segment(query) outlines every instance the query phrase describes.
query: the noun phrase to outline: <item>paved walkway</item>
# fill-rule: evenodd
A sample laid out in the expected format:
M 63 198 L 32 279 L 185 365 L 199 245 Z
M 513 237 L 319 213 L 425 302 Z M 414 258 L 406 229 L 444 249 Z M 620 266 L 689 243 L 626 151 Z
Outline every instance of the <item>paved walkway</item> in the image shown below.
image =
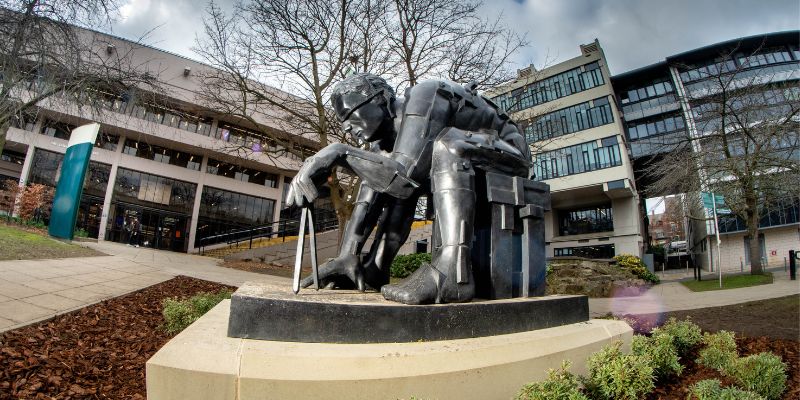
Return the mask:
M 787 296 L 800 293 L 800 280 L 790 281 L 788 273 L 781 270 L 773 270 L 774 284 L 732 289 L 701 292 L 692 292 L 676 280 L 687 277 L 691 278 L 691 271 L 688 275 L 678 274 L 668 275 L 662 279 L 662 283 L 653 287 L 641 296 L 612 298 L 593 298 L 589 301 L 591 316 L 595 317 L 607 315 L 610 311 L 616 315 L 623 314 L 645 314 L 730 305 L 746 302 Z M 710 275 L 704 275 L 704 279 L 715 279 Z
M 237 286 L 247 281 L 258 281 L 290 285 L 289 279 L 219 267 L 217 259 L 173 252 L 131 247 L 111 242 L 84 244 L 110 256 L 69 258 L 44 260 L 24 260 L 0 261 L 0 332 L 12 329 L 144 288 L 170 279 L 179 274 L 206 280 Z
M 42 260 L 0 261 L 0 332 L 22 326 L 146 287 L 182 275 L 237 286 L 247 281 L 255 281 L 290 286 L 290 279 L 219 267 L 217 259 L 173 252 L 131 247 L 111 242 L 85 244 L 110 256 Z M 665 276 L 664 283 L 654 287 L 642 296 L 610 299 L 590 299 L 591 316 L 602 316 L 608 313 L 651 313 L 727 305 L 750 301 L 779 297 L 800 293 L 800 281 L 790 281 L 786 272 L 775 271 L 775 284 L 745 288 L 706 292 L 692 292 L 676 282 L 678 275 Z

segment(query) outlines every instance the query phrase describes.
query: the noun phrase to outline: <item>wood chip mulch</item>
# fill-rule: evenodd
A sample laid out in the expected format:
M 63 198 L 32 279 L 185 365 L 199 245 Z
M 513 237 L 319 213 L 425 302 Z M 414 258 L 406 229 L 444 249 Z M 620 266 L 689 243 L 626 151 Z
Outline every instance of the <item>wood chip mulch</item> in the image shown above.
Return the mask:
M 232 287 L 187 277 L 181 276 L 127 295 L 108 300 L 43 322 L 0 334 L 0 399 L 145 399 L 145 362 L 172 337 L 161 328 L 164 322 L 161 312 L 163 298 L 187 298 L 200 292 L 216 292 L 223 289 L 236 290 Z
M 736 339 L 740 357 L 768 351 L 780 356 L 787 365 L 787 376 L 786 387 L 781 400 L 795 400 L 800 399 L 800 342 L 791 340 L 773 339 L 766 337 L 744 337 Z M 692 385 L 705 379 L 719 379 L 723 387 L 735 385 L 733 380 L 720 374 L 718 371 L 699 365 L 694 362 L 699 356 L 696 350 L 680 362 L 684 365 L 684 370 L 680 376 L 665 382 L 658 382 L 655 390 L 648 396 L 646 400 L 687 400 Z

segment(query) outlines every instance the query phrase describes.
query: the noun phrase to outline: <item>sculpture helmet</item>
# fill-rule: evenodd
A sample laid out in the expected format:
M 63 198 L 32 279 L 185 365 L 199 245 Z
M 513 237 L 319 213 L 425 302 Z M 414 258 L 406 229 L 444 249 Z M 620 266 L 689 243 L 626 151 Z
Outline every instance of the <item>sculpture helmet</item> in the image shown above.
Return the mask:
M 358 73 L 349 76 L 340 82 L 335 86 L 331 95 L 331 100 L 334 108 L 340 121 L 347 120 L 352 112 L 370 101 L 379 95 L 382 95 L 386 101 L 385 104 L 390 105 L 395 96 L 393 88 L 382 78 L 376 75 L 369 73 Z M 391 114 L 391 107 L 388 107 Z

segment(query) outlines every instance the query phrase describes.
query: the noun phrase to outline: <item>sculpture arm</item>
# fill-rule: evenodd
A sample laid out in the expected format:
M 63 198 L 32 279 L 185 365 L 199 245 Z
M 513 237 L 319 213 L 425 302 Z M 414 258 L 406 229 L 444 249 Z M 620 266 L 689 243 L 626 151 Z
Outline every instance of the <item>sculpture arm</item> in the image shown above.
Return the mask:
M 419 185 L 406 176 L 406 169 L 400 162 L 373 152 L 342 144 L 333 144 L 326 147 L 312 157 L 306 160 L 298 173 L 292 181 L 287 197 L 287 205 L 302 205 L 310 203 L 319 196 L 317 188 L 324 183 L 333 168 L 338 166 L 348 169 L 358 176 L 366 186 L 379 193 L 384 193 L 397 198 L 408 198 Z

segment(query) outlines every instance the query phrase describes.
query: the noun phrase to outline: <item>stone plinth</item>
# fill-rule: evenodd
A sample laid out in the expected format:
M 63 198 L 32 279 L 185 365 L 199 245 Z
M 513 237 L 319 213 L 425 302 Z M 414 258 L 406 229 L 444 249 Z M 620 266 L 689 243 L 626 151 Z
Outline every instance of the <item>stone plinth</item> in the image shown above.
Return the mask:
M 230 337 L 299 342 L 342 343 L 377 343 L 446 340 L 499 335 L 555 327 L 589 320 L 588 300 L 586 296 L 568 295 L 508 299 L 465 303 L 410 306 L 387 301 L 378 293 L 364 293 L 356 291 L 328 290 L 302 290 L 297 296 L 286 288 L 247 282 L 235 292 L 231 300 L 231 317 L 227 332 Z
M 394 399 L 411 397 L 437 399 L 510 399 L 525 383 L 546 378 L 546 369 L 558 367 L 562 360 L 572 360 L 575 373 L 585 373 L 585 360 L 592 353 L 615 340 L 630 342 L 632 331 L 623 321 L 595 320 L 539 330 L 478 338 L 408 343 L 339 344 L 284 342 L 233 338 L 227 337 L 230 303 L 227 299 L 162 347 L 147 363 L 147 391 L 149 400 L 317 399 Z M 370 330 L 369 326 L 354 325 L 348 328 L 354 330 Z

